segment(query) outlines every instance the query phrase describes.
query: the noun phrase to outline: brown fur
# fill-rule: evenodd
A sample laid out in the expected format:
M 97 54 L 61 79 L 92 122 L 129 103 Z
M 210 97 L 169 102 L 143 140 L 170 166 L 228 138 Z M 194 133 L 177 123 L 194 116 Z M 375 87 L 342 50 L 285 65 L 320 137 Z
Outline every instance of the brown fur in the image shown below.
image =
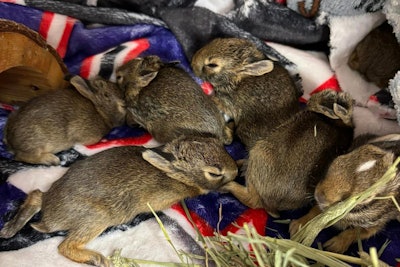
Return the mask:
M 97 142 L 114 127 L 121 125 L 125 122 L 126 112 L 122 94 L 115 84 L 101 79 L 97 79 L 86 82 L 77 75 L 70 79 L 76 90 L 72 88 L 55 90 L 32 99 L 26 104 L 10 114 L 4 132 L 4 139 L 9 150 L 15 154 L 15 159 L 35 164 L 59 165 L 60 161 L 54 154 L 69 148 L 78 143 L 86 145 Z
M 349 58 L 348 63 L 349 66 L 363 75 L 367 81 L 372 82 L 381 88 L 387 87 L 389 80 L 393 78 L 400 69 L 400 45 L 393 32 L 393 28 L 387 22 L 374 29 L 362 40 L 356 46 Z
M 252 208 L 265 208 L 272 216 L 279 216 L 279 211 L 299 208 L 311 202 L 315 185 L 323 176 L 325 171 L 329 164 L 337 155 L 346 151 L 350 145 L 353 135 L 353 129 L 352 124 L 344 124 L 343 120 L 347 121 L 352 115 L 353 102 L 349 95 L 331 90 L 326 90 L 315 94 L 310 98 L 308 108 L 298 113 L 272 131 L 265 139 L 257 141 L 254 146 L 250 149 L 248 163 L 245 174 L 246 180 L 246 186 L 242 186 L 234 182 L 228 183 L 224 188 L 231 192 L 246 205 Z M 333 117 L 335 105 L 340 105 L 347 113 Z
M 318 205 L 312 209 L 311 213 L 291 223 L 291 235 L 297 232 L 298 228 L 327 208 L 356 194 L 363 192 L 380 179 L 392 164 L 398 155 L 400 135 L 398 135 L 397 141 L 383 141 L 376 142 L 372 140 L 363 145 L 357 145 L 355 149 L 344 155 L 337 157 L 330 166 L 324 179 L 317 186 L 314 194 Z M 374 196 L 366 200 L 362 203 L 358 205 L 336 224 L 343 232 L 329 240 L 323 246 L 328 250 L 340 253 L 344 253 L 352 243 L 356 242 L 359 238 L 362 240 L 370 237 L 382 230 L 389 221 L 400 218 L 399 212 L 395 206 L 391 199 L 375 199 L 375 197 L 381 197 L 394 196 L 398 203 L 400 200 L 400 176 L 398 173 L 394 180 L 375 192 Z M 376 159 L 376 163 L 370 168 L 363 171 L 356 171 L 362 164 Z
M 226 124 L 223 116 L 209 97 L 204 94 L 201 88 L 188 73 L 179 67 L 171 66 L 171 64 L 163 64 L 157 56 L 148 56 L 143 59 L 139 58 L 131 60 L 121 67 L 118 73 L 121 85 L 126 90 L 125 94 L 129 108 L 131 120 L 137 123 L 149 131 L 157 141 L 164 143 L 172 140 L 183 134 L 188 135 L 214 135 L 225 144 L 230 144 L 232 141 L 232 131 Z
M 196 75 L 212 84 L 215 92 L 214 99 L 220 109 L 234 120 L 236 127 L 236 133 L 243 143 L 249 148 L 258 140 L 264 136 L 275 127 L 282 123 L 292 115 L 299 111 L 298 98 L 303 94 L 297 90 L 293 80 L 287 70 L 275 62 L 269 60 L 250 42 L 244 39 L 234 38 L 217 38 L 196 52 L 192 60 L 192 66 Z
M 43 193 L 37 190 L 29 194 L 26 202 L 22 206 L 16 217 L 6 224 L 0 232 L 0 237 L 9 238 L 22 228 L 25 223 L 38 211 L 42 210 L 42 218 L 40 222 L 32 224 L 32 227 L 41 232 L 51 232 L 63 230 L 68 230 L 67 238 L 59 245 L 59 252 L 74 261 L 91 264 L 97 266 L 110 266 L 110 262 L 99 253 L 85 249 L 84 246 L 110 226 L 126 223 L 140 213 L 149 212 L 148 202 L 155 211 L 164 209 L 184 198 L 193 197 L 217 189 L 224 184 L 235 179 L 237 172 L 237 167 L 235 162 L 229 155 L 222 144 L 214 138 L 188 137 L 178 139 L 165 145 L 162 153 L 133 146 L 112 148 L 94 155 L 84 160 L 74 163 L 63 177 L 56 181 L 47 192 Z

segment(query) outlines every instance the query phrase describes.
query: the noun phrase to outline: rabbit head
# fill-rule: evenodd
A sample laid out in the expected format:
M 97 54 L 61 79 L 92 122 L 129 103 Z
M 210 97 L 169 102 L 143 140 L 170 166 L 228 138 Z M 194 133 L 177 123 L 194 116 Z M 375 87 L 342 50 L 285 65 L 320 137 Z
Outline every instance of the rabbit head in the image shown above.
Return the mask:
M 315 190 L 315 198 L 322 210 L 334 204 L 364 191 L 374 184 L 377 180 L 381 178 L 388 169 L 393 163 L 395 159 L 394 153 L 384 150 L 372 144 L 365 144 L 347 154 L 340 156 L 333 161 L 328 170 L 326 175 L 323 180 L 319 182 Z M 375 192 L 374 196 L 380 196 L 397 195 L 396 190 L 397 190 L 400 177 L 385 185 L 385 187 Z M 365 204 L 372 200 L 373 197 L 366 200 L 361 205 Z
M 125 102 L 121 91 L 116 84 L 98 77 L 94 79 L 85 81 L 81 76 L 76 75 L 70 78 L 70 82 L 80 94 L 91 101 L 99 114 L 101 115 L 107 125 L 111 128 L 122 125 L 125 122 L 126 112 Z
M 353 123 L 352 120 L 354 101 L 348 93 L 342 92 L 337 92 L 334 90 L 328 89 L 317 93 L 313 94 L 310 98 L 307 103 L 307 109 L 315 112 L 320 113 L 334 120 L 338 120 L 338 123 L 349 127 L 353 127 Z
M 271 60 L 267 60 L 265 56 L 254 44 L 247 40 L 238 38 L 218 38 L 213 40 L 195 53 L 192 59 L 192 67 L 195 74 L 201 78 L 211 83 L 214 87 L 223 86 L 234 86 L 241 81 L 244 77 L 251 76 L 260 76 L 273 70 L 273 63 Z
M 148 85 L 156 76 L 159 70 L 164 64 L 158 56 L 154 55 L 143 57 L 138 57 L 131 60 L 122 65 L 117 69 L 116 73 L 116 77 L 117 83 L 124 92 L 129 88 L 133 88 L 140 89 Z
M 194 180 L 189 183 L 199 188 L 209 190 L 214 190 L 229 182 L 234 180 L 238 173 L 237 164 L 226 151 L 223 145 L 216 138 L 210 137 L 195 137 L 180 137 L 166 144 L 161 152 L 157 152 L 150 150 L 143 152 L 143 158 L 155 167 L 163 171 L 168 175 L 179 180 L 179 176 L 189 177 Z

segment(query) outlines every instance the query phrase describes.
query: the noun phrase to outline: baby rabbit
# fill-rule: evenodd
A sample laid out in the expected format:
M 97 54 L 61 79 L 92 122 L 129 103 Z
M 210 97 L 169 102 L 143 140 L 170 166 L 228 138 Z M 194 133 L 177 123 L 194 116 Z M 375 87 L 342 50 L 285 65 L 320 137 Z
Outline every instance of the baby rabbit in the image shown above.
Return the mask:
M 60 159 L 54 154 L 71 147 L 77 143 L 85 145 L 97 142 L 114 127 L 119 126 L 125 123 L 126 111 L 122 93 L 115 84 L 99 78 L 87 81 L 79 76 L 74 76 L 69 80 L 76 90 L 71 88 L 56 90 L 36 97 L 10 114 L 4 129 L 4 141 L 11 152 L 15 153 L 15 160 L 35 164 L 60 165 Z
M 314 195 L 317 204 L 309 213 L 297 220 L 292 221 L 290 227 L 291 236 L 303 225 L 327 208 L 354 195 L 363 192 L 380 179 L 400 154 L 400 135 L 397 135 L 397 140 L 390 140 L 394 135 L 387 136 L 378 138 L 358 147 L 346 154 L 340 156 L 335 159 L 330 166 L 324 179 L 317 184 Z M 400 174 L 397 172 L 395 179 L 376 191 L 374 196 L 359 204 L 334 226 L 344 231 L 322 244 L 327 250 L 339 253 L 343 253 L 348 250 L 349 246 L 360 238 L 361 240 L 367 239 L 382 230 L 388 222 L 395 219 L 400 220 L 400 213 L 391 199 L 376 199 L 376 197 L 383 197 L 394 196 L 398 203 L 400 200 Z
M 383 88 L 387 87 L 389 80 L 393 78 L 400 69 L 400 45 L 393 31 L 393 29 L 389 23 L 386 22 L 374 29 L 362 40 L 357 45 L 348 60 L 349 67 L 357 71 L 364 76 L 367 81 L 375 83 L 378 87 Z
M 191 65 L 195 74 L 213 85 L 215 94 L 213 98 L 222 112 L 232 118 L 236 127 L 236 134 L 248 148 L 268 132 L 300 110 L 298 100 L 302 93 L 297 88 L 292 78 L 286 69 L 278 64 L 271 61 L 248 40 L 237 38 L 217 38 L 196 52 L 193 57 Z
M 279 217 L 279 211 L 299 208 L 310 202 L 313 190 L 319 179 L 323 177 L 328 164 L 338 155 L 345 152 L 350 145 L 353 135 L 352 113 L 353 101 L 347 93 L 338 93 L 333 90 L 324 90 L 311 96 L 306 109 L 301 111 L 276 128 L 264 139 L 257 141 L 249 152 L 248 164 L 245 173 L 246 187 L 234 182 L 229 183 L 222 188 L 232 193 L 243 203 L 252 208 L 265 208 L 272 216 Z
M 72 165 L 65 175 L 55 182 L 46 193 L 36 190 L 29 194 L 15 217 L 4 226 L 0 233 L 0 237 L 9 238 L 16 234 L 32 217 L 36 213 L 42 210 L 42 218 L 40 222 L 30 224 L 34 229 L 46 233 L 64 230 L 69 230 L 66 238 L 58 247 L 60 253 L 73 261 L 99 266 L 111 266 L 109 260 L 99 253 L 83 248 L 87 243 L 98 236 L 110 226 L 127 223 L 140 213 L 149 212 L 148 202 L 155 211 L 160 211 L 185 198 L 192 197 L 215 190 L 224 184 L 235 179 L 237 172 L 236 164 L 219 141 L 214 138 L 206 137 L 181 137 L 165 145 L 162 151 L 145 150 L 141 147 L 129 146 L 112 148 L 96 154 Z
M 135 122 L 147 129 L 152 136 L 159 142 L 164 143 L 171 141 L 182 134 L 189 135 L 194 134 L 196 135 L 211 134 L 217 137 L 225 144 L 231 144 L 233 132 L 226 124 L 223 116 L 209 97 L 204 94 L 201 88 L 189 74 L 179 67 L 163 63 L 158 56 L 148 56 L 143 58 L 136 58 L 122 65 L 117 71 L 117 82 L 125 92 L 125 96 L 128 107 L 129 124 Z

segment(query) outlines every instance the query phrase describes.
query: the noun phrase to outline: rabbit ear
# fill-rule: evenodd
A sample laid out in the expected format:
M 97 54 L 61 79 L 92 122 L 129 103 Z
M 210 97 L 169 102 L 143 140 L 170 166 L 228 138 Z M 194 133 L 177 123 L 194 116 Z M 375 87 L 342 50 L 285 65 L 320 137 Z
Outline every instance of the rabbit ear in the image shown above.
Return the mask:
M 334 103 L 333 106 L 333 110 L 337 117 L 343 121 L 346 125 L 351 126 L 352 126 L 352 114 L 351 109 L 344 107 L 343 106 L 336 103 Z
M 142 158 L 152 165 L 153 166 L 162 171 L 166 173 L 171 173 L 175 172 L 175 170 L 171 162 L 166 159 L 159 154 L 152 150 L 145 150 L 142 154 Z
M 86 98 L 91 99 L 89 100 L 93 99 L 94 94 L 93 93 L 90 87 L 86 81 L 81 77 L 77 75 L 75 75 L 70 79 L 70 83 L 75 87 L 78 92 Z
M 385 142 L 389 142 L 400 141 L 400 134 L 388 134 L 386 135 L 377 137 L 372 139 L 368 141 L 368 143 Z
M 384 164 L 384 166 L 391 166 L 393 164 L 396 159 L 396 158 L 394 154 L 395 153 L 389 152 L 387 153 L 383 156 L 382 161 Z
M 334 103 L 333 106 L 333 111 L 339 118 L 343 118 L 348 116 L 349 110 L 344 107 L 336 103 Z
M 154 71 L 154 72 L 147 73 L 141 76 L 140 77 L 140 86 L 143 87 L 147 86 L 157 75 L 158 73 L 158 71 Z
M 320 113 L 330 118 L 335 119 L 339 119 L 339 117 L 335 114 L 334 110 L 331 109 L 325 106 L 319 104 L 315 106 L 317 107 L 312 110 L 319 113 Z
M 341 120 L 345 125 L 352 126 L 352 118 L 351 113 L 349 110 L 342 106 L 336 103 L 333 104 L 333 109 L 331 109 L 325 106 L 321 105 L 318 104 L 315 109 L 312 110 L 315 112 L 320 113 L 332 119 L 339 120 Z
M 273 62 L 270 60 L 261 60 L 245 65 L 244 67 L 241 71 L 242 74 L 253 76 L 260 76 L 270 72 L 273 70 L 274 66 Z

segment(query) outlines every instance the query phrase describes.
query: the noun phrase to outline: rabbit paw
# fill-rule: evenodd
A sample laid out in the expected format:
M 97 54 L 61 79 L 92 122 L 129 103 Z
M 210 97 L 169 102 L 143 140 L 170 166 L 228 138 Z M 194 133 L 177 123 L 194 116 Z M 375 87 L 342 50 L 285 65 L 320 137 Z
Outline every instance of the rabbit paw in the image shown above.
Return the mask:
M 301 219 L 303 218 L 298 218 L 300 219 L 292 220 L 291 221 L 289 225 L 289 229 L 290 237 L 293 237 L 300 229 L 306 222 L 303 222 Z
M 8 239 L 9 238 L 13 237 L 16 233 L 15 229 L 13 229 L 12 225 L 11 225 L 7 223 L 6 223 L 3 228 L 0 232 L 0 238 Z
M 95 258 L 94 256 L 93 259 L 91 261 L 87 262 L 88 264 L 100 267 L 112 267 L 113 265 L 110 260 L 109 260 L 103 256 L 98 254 Z
M 321 213 L 321 212 L 318 206 L 316 205 L 306 214 L 298 219 L 295 219 L 290 222 L 289 229 L 290 236 L 293 237 L 301 228 L 301 227 L 305 225 L 311 220 L 319 214 Z
M 339 235 L 332 238 L 323 244 L 323 246 L 326 250 L 337 253 L 342 254 L 347 251 L 349 247 L 351 244 L 348 239 L 344 238 L 340 235 Z

